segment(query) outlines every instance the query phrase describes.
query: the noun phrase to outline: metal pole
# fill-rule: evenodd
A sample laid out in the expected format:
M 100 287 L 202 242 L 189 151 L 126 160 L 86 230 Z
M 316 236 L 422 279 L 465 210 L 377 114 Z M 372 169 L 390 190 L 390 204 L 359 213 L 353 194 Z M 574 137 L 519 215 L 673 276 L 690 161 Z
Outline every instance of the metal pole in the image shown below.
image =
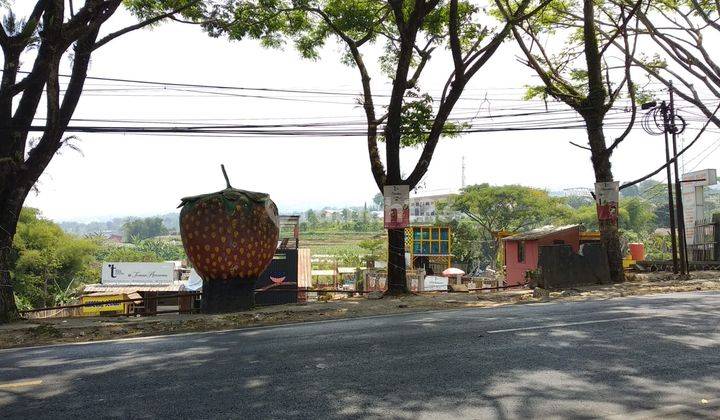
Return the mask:
M 675 216 L 672 187 L 672 175 L 671 166 L 668 164 L 666 168 L 669 211 L 669 219 L 671 235 L 671 247 L 673 266 L 673 273 L 678 274 L 678 252 L 676 238 L 676 231 Z M 669 127 L 666 102 L 661 102 L 661 111 L 663 116 L 666 162 L 670 163 L 670 157 L 668 129 Z
M 669 115 L 670 129 L 672 137 L 674 165 L 675 189 L 677 212 L 679 254 L 680 258 L 680 273 L 684 275 L 688 273 L 688 264 L 687 253 L 683 207 L 681 186 L 679 172 L 677 156 L 677 128 L 675 125 L 675 120 L 674 99 L 672 83 L 670 85 L 670 94 Z

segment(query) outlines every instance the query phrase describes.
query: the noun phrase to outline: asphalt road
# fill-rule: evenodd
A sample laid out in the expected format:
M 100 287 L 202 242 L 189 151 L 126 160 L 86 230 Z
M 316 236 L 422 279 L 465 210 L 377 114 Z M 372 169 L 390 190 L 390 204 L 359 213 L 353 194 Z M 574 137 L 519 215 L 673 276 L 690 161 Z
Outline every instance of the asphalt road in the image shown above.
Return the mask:
M 0 418 L 281 418 L 594 418 L 599 417 L 720 418 L 720 293 L 700 292 L 583 302 L 521 305 L 492 309 L 471 309 L 323 322 L 298 325 L 0 351 Z

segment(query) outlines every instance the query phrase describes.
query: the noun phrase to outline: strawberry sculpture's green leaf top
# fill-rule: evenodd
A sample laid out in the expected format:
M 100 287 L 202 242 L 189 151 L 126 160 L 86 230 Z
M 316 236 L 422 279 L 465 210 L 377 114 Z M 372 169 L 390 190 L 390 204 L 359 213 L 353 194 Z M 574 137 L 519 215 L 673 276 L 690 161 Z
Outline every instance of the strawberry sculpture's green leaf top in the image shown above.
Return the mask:
M 219 199 L 229 214 L 231 215 L 235 213 L 238 203 L 246 212 L 250 212 L 257 205 L 265 206 L 270 199 L 268 194 L 264 193 L 244 190 L 233 188 L 230 184 L 224 165 L 220 165 L 228 187 L 218 192 L 204 194 L 182 198 L 178 208 L 183 207 L 183 212 L 188 211 L 197 205 L 206 201 Z

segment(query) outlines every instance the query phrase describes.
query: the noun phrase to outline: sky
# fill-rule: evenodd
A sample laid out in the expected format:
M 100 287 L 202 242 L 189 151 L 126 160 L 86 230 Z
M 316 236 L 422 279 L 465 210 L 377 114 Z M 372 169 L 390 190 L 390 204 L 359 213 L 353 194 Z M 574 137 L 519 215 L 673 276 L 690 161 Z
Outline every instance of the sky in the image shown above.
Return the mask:
M 282 212 L 290 213 L 312 208 L 352 206 L 370 203 L 377 190 L 370 172 L 365 137 L 256 137 L 248 138 L 186 137 L 157 135 L 81 133 L 77 143 L 83 154 L 67 149 L 55 158 L 39 181 L 37 194 L 31 194 L 25 204 L 39 208 L 44 216 L 58 221 L 90 221 L 122 216 L 146 216 L 174 212 L 182 197 L 224 189 L 220 165 L 224 162 L 234 187 L 269 193 Z M 336 43 L 325 48 L 319 61 L 303 60 L 290 46 L 283 50 L 265 50 L 253 41 L 234 42 L 210 38 L 197 27 L 172 22 L 147 30 L 135 31 L 104 46 L 94 54 L 89 74 L 93 76 L 199 84 L 332 91 L 355 93 L 361 91 L 357 69 L 340 64 L 340 48 Z M 420 194 L 456 190 L 461 187 L 461 163 L 464 156 L 466 183 L 520 184 L 557 191 L 569 188 L 593 188 L 594 179 L 588 152 L 568 143 L 586 143 L 584 130 L 571 130 L 474 133 L 440 141 Z M 351 98 L 304 94 L 287 96 L 295 100 L 275 100 L 162 89 L 138 91 L 136 86 L 89 81 L 71 125 L 91 124 L 82 119 L 146 120 L 260 123 L 298 121 L 363 121 L 363 111 Z M 538 84 L 532 72 L 517 61 L 518 50 L 508 41 L 475 77 L 453 115 L 482 117 L 485 123 L 506 106 L 539 106 L 520 102 L 526 84 Z M 661 164 L 664 156 L 663 140 L 636 129 L 612 157 L 615 179 L 625 182 L 643 175 Z M 433 57 L 420 86 L 435 94 L 441 89 L 449 73 L 448 55 L 442 52 Z M 695 148 L 709 151 L 700 168 L 718 166 L 718 156 L 711 153 L 718 134 L 711 134 Z M 370 52 L 375 92 L 388 93 L 390 84 L 375 66 L 374 49 Z M 403 150 L 403 172 L 410 172 L 420 149 Z M 134 19 L 123 11 L 111 19 L 114 28 L 133 23 Z M 690 140 L 694 132 L 690 129 L 681 140 Z

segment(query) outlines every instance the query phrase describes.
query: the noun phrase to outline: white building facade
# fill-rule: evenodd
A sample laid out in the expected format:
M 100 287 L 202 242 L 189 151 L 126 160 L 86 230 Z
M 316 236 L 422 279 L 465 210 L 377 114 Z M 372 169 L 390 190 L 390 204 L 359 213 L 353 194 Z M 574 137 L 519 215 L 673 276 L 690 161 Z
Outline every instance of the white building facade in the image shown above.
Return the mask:
M 410 197 L 410 222 L 414 224 L 434 223 L 438 214 L 437 206 L 438 202 L 447 201 L 458 193 L 451 192 L 449 193 L 426 195 L 418 195 Z

